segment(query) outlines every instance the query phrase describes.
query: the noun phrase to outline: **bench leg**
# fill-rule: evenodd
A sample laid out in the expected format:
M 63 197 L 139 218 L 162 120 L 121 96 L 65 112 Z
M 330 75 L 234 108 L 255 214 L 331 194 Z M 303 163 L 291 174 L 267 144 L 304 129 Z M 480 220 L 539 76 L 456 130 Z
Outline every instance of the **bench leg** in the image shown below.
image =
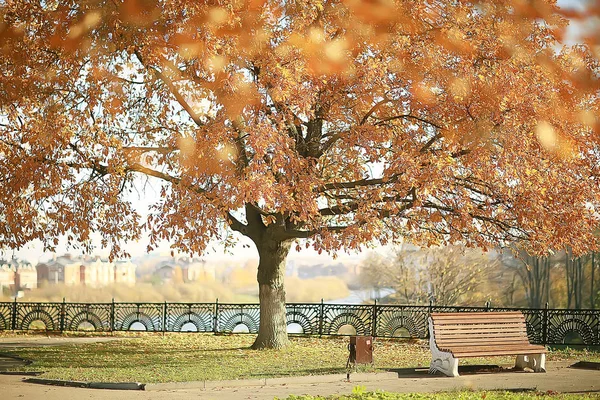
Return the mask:
M 458 370 L 459 359 L 454 357 L 449 353 L 438 352 L 437 357 L 434 356 L 432 359 L 429 371 L 430 374 L 433 374 L 438 371 L 449 377 L 459 377 Z
M 429 374 L 433 374 L 439 371 L 440 372 L 447 376 L 454 377 L 458 377 L 458 367 L 459 359 L 452 356 L 452 353 L 439 350 L 435 342 L 433 325 L 430 317 L 429 322 L 429 327 L 430 337 L 429 341 L 430 345 L 430 350 L 432 354 L 432 360 L 430 365 Z
M 546 372 L 545 367 L 545 354 L 532 354 L 530 355 L 520 355 L 516 357 L 515 368 L 522 370 L 527 367 L 532 369 L 535 372 Z

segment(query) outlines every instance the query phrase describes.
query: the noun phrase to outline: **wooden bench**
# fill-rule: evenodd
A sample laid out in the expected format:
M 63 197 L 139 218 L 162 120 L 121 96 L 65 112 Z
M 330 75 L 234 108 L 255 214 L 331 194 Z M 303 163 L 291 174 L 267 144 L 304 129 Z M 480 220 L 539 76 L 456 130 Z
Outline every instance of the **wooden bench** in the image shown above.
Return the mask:
M 460 358 L 493 356 L 516 355 L 515 369 L 531 368 L 536 372 L 545 372 L 545 356 L 546 350 L 544 346 L 530 344 L 527 336 L 525 318 L 521 312 L 473 312 L 451 313 L 431 313 L 429 320 L 430 346 L 432 354 L 432 359 L 429 373 L 434 373 L 438 371 L 448 376 L 458 377 L 458 363 Z

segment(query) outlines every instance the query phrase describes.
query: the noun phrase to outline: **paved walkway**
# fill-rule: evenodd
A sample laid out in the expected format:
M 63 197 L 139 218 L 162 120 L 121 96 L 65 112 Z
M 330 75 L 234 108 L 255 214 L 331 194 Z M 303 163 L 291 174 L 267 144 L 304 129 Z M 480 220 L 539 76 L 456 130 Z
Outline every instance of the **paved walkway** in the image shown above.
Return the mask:
M 455 378 L 428 375 L 426 369 L 405 369 L 394 372 L 371 374 L 353 374 L 349 383 L 344 375 L 334 375 L 230 381 L 210 381 L 158 384 L 148 384 L 145 391 L 130 391 L 87 389 L 41 385 L 23 382 L 23 377 L 14 375 L 0 375 L 0 399 L 5 400 L 11 399 L 50 400 L 81 399 L 108 400 L 146 400 L 187 399 L 191 398 L 229 400 L 245 399 L 252 400 L 271 400 L 275 397 L 284 398 L 291 394 L 299 395 L 304 394 L 316 395 L 349 394 L 356 385 L 364 386 L 369 390 L 382 390 L 394 392 L 432 392 L 462 389 L 479 389 L 483 390 L 502 389 L 506 390 L 529 389 L 541 391 L 570 392 L 595 392 L 600 394 L 600 371 L 568 368 L 569 363 L 548 362 L 548 373 L 515 372 L 504 370 L 497 372 L 488 372 L 484 368 L 474 372 L 471 367 L 460 368 L 461 377 Z M 119 337 L 56 337 L 25 336 L 0 338 L 0 353 L 16 347 L 33 346 L 63 345 L 73 343 L 109 341 L 123 339 Z M 0 369 L 19 366 L 22 361 L 6 357 L 0 357 Z
M 59 400 L 69 399 L 122 400 L 146 400 L 187 399 L 191 398 L 229 400 L 239 399 L 258 400 L 271 400 L 275 397 L 284 398 L 291 394 L 324 395 L 350 393 L 356 385 L 364 386 L 369 390 L 382 390 L 396 392 L 431 392 L 461 389 L 479 389 L 483 390 L 502 389 L 506 390 L 527 389 L 542 391 L 571 392 L 600 392 L 600 371 L 567 368 L 567 364 L 550 363 L 546 374 L 507 371 L 487 373 L 483 372 L 465 373 L 457 378 L 427 375 L 426 370 L 404 370 L 399 373 L 357 374 L 351 376 L 351 382 L 346 382 L 344 375 L 269 379 L 266 383 L 262 380 L 231 381 L 222 383 L 212 382 L 193 382 L 169 384 L 148 385 L 146 391 L 123 391 L 71 388 L 39 385 L 22 382 L 22 376 L 0 376 L 0 391 L 2 399 Z

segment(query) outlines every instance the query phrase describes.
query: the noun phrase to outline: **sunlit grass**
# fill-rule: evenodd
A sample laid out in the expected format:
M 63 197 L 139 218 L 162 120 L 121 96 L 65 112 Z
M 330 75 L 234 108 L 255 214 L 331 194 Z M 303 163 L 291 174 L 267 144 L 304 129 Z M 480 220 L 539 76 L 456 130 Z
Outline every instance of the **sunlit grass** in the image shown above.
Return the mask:
M 254 339 L 255 335 L 220 335 L 191 333 L 167 334 L 163 336 L 159 334 L 140 333 L 133 337 L 110 342 L 59 346 L 35 347 L 13 349 L 10 353 L 35 361 L 24 370 L 44 371 L 43 377 L 49 378 L 88 381 L 114 381 L 163 382 L 238 379 L 344 373 L 348 354 L 348 338 L 295 337 L 291 339 L 291 346 L 283 351 L 267 350 L 256 351 L 248 349 Z M 428 367 L 430 359 L 430 352 L 426 341 L 407 341 L 384 339 L 377 339 L 375 343 L 374 366 L 361 368 L 364 372 L 378 371 L 390 369 Z M 548 353 L 548 362 L 567 360 L 600 361 L 600 353 L 578 350 L 562 350 Z M 514 357 L 487 357 L 461 360 L 461 365 L 476 364 L 514 365 Z

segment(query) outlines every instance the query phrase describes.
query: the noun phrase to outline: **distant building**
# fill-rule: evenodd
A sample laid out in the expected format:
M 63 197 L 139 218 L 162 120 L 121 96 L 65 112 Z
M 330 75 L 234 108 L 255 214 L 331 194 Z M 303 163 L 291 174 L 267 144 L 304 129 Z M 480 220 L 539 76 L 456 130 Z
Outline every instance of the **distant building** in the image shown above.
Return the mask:
M 169 284 L 173 283 L 173 279 L 175 274 L 175 265 L 169 262 L 165 263 L 161 263 L 157 268 L 154 274 L 163 283 Z
M 23 262 L 17 269 L 15 273 L 15 285 L 18 290 L 29 290 L 34 289 L 38 287 L 37 282 L 37 273 L 35 267 L 31 264 L 27 262 Z
M 29 262 L 13 258 L 9 260 L 0 259 L 0 292 L 7 290 L 13 291 L 26 290 L 37 288 L 37 276 L 35 268 Z
M 6 291 L 12 291 L 14 287 L 15 281 L 15 272 L 9 265 L 5 264 L 3 260 L 0 260 L 0 295 Z
M 136 265 L 128 261 L 123 261 L 111 262 L 98 256 L 92 257 L 73 257 L 69 254 L 64 256 L 56 257 L 49 261 L 37 265 L 37 276 L 38 282 L 46 281 L 50 284 L 55 284 L 62 283 L 68 285 L 84 285 L 92 287 L 101 287 L 116 283 L 122 283 L 134 286 L 136 281 L 135 274 Z
M 50 284 L 58 284 L 75 285 L 81 283 L 81 277 L 82 267 L 80 258 L 74 258 L 68 254 L 67 255 L 56 257 L 49 261 L 44 263 L 39 263 L 36 267 L 38 275 L 38 282 L 40 283 L 44 281 Z
M 215 266 L 212 264 L 207 264 L 206 261 L 201 259 L 188 257 L 181 257 L 177 260 L 177 264 L 181 267 L 184 282 L 191 282 L 201 280 L 215 280 L 216 276 Z
M 154 273 L 154 274 L 162 283 L 172 283 L 176 280 L 178 275 L 180 274 L 180 281 L 185 283 L 203 280 L 216 280 L 216 271 L 214 265 L 206 263 L 206 261 L 201 259 L 186 257 L 178 257 L 173 259 L 164 261 L 158 264 Z
M 128 260 L 119 260 L 114 263 L 114 283 L 125 284 L 132 286 L 136 284 L 136 270 L 137 266 Z

